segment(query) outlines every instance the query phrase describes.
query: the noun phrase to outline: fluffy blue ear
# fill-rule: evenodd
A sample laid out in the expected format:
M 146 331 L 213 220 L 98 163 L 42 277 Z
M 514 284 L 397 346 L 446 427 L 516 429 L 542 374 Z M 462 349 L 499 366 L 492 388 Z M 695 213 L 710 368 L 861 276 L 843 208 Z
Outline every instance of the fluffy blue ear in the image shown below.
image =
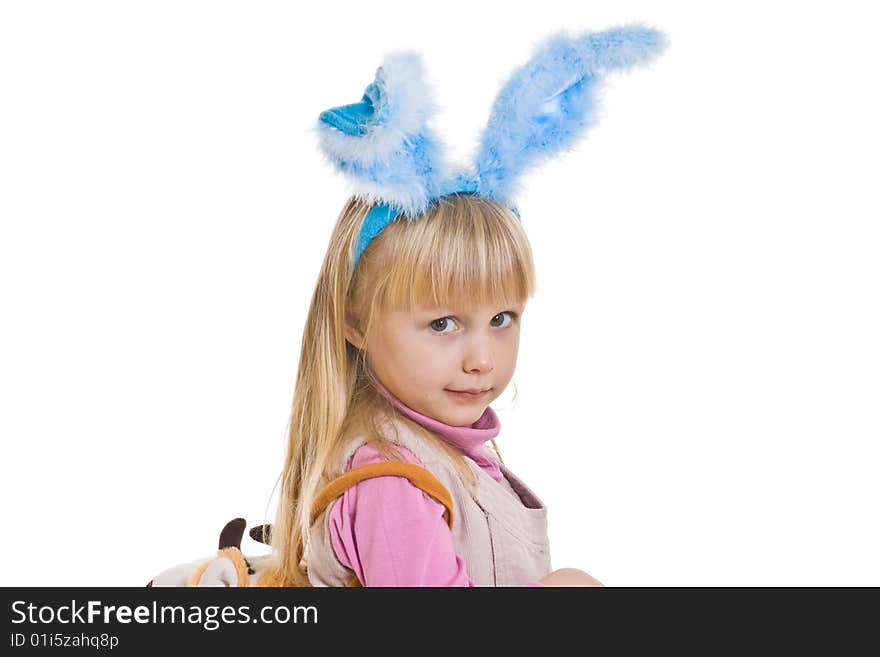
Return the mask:
M 438 190 L 438 183 L 446 174 L 442 145 L 427 123 L 436 111 L 430 88 L 424 80 L 421 56 L 414 52 L 397 52 L 387 56 L 376 72 L 374 81 L 368 85 L 360 102 L 328 109 L 320 114 L 316 127 L 320 148 L 325 157 L 349 179 L 355 195 L 371 203 L 383 203 L 410 216 L 415 216 L 425 211 Z
M 596 89 L 604 73 L 613 69 L 625 69 L 649 60 L 663 51 L 668 42 L 662 32 L 636 25 L 632 25 L 574 37 L 558 32 L 545 40 L 526 64 L 515 71 L 496 96 L 489 119 L 480 138 L 471 181 L 478 195 L 513 206 L 523 172 L 537 163 L 564 150 L 572 148 L 577 139 L 596 121 Z

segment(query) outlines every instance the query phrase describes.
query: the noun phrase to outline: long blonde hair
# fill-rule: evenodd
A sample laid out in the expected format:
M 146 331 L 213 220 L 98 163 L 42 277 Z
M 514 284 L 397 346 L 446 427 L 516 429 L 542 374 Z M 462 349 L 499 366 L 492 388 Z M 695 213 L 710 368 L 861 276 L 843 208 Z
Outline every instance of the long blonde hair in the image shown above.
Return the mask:
M 270 535 L 276 579 L 279 586 L 310 586 L 306 570 L 302 567 L 303 547 L 307 543 L 312 505 L 321 488 L 345 469 L 339 458 L 352 438 L 366 439 L 389 460 L 403 460 L 388 441 L 383 440 L 374 420 L 380 412 L 407 423 L 417 431 L 422 428 L 400 414 L 372 385 L 365 354 L 344 339 L 345 317 L 353 318 L 367 336 L 377 315 L 387 309 L 410 309 L 417 305 L 455 306 L 457 302 L 492 304 L 519 304 L 534 295 L 536 284 L 531 249 L 519 220 L 506 206 L 469 194 L 455 194 L 444 197 L 416 221 L 401 215 L 373 239 L 352 268 L 354 246 L 370 204 L 355 197 L 349 199 L 335 225 L 312 299 L 304 331 L 289 424 L 288 448 L 283 469 L 276 519 Z M 473 486 L 473 473 L 463 458 L 453 447 L 424 429 L 419 433 L 447 453 L 464 480 Z

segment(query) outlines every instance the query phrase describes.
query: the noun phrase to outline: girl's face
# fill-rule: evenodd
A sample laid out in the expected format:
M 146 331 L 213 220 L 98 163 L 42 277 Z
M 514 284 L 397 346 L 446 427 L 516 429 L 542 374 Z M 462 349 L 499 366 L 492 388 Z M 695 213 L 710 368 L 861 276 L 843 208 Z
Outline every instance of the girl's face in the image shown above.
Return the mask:
M 387 311 L 376 317 L 371 337 L 367 341 L 353 326 L 346 326 L 346 338 L 355 346 L 366 351 L 366 358 L 373 373 L 390 393 L 417 412 L 453 426 L 471 425 L 482 415 L 486 407 L 504 391 L 514 372 L 518 350 L 521 318 L 525 303 L 503 308 L 491 306 L 461 308 L 417 308 L 412 311 Z M 480 394 L 468 395 L 459 391 L 485 391 Z

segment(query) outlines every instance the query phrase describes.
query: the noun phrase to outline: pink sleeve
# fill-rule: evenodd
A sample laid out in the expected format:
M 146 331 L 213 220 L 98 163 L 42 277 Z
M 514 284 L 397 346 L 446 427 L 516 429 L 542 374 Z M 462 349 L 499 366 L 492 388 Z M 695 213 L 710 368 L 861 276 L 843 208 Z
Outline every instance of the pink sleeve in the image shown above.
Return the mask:
M 332 507 L 330 520 L 332 546 L 339 562 L 354 571 L 364 586 L 425 586 L 462 587 L 475 585 L 467 575 L 465 564 L 455 552 L 451 533 L 443 516 L 444 506 L 402 477 L 384 476 L 363 481 L 348 489 Z M 385 458 L 370 445 L 364 444 L 354 453 L 351 469 L 367 464 L 385 462 Z M 399 448 L 406 461 L 422 465 L 409 450 Z
M 465 563 L 455 552 L 451 533 L 443 516 L 444 506 L 402 477 L 384 476 L 365 480 L 348 489 L 333 505 L 330 517 L 331 542 L 337 559 L 356 574 L 364 586 L 373 587 L 435 586 L 442 587 L 475 587 L 474 583 L 468 576 Z M 371 446 L 364 444 L 354 453 L 351 468 L 387 460 Z M 406 460 L 417 465 L 422 465 L 411 452 L 401 447 L 400 451 Z M 524 586 L 543 586 L 539 581 Z

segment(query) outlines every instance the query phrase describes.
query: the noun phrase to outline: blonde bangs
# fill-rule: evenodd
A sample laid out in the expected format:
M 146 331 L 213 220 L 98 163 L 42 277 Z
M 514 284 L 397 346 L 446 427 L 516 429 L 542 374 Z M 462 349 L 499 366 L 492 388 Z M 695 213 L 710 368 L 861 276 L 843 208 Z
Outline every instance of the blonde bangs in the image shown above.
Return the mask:
M 467 194 L 443 197 L 434 208 L 416 221 L 401 217 L 390 224 L 373 241 L 363 255 L 365 269 L 372 269 L 378 283 L 376 301 L 380 307 L 409 310 L 419 306 L 451 308 L 467 307 L 471 305 L 513 305 L 524 302 L 534 294 L 536 285 L 531 249 L 520 222 L 509 209 L 491 201 Z

